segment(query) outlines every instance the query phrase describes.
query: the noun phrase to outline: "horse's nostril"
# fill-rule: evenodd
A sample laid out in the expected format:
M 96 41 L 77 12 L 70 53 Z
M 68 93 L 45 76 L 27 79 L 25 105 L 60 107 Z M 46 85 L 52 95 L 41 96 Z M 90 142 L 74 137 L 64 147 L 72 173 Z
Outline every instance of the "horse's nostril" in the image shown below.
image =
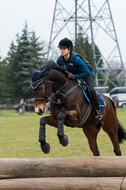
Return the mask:
M 38 113 L 36 114 L 41 115 L 43 114 L 43 112 L 40 108 Z
M 39 114 L 37 115 L 42 115 L 44 112 L 44 105 L 42 104 L 38 106 L 37 104 L 35 107 L 35 113 Z
M 39 111 L 40 113 L 44 113 L 43 112 L 40 108 Z

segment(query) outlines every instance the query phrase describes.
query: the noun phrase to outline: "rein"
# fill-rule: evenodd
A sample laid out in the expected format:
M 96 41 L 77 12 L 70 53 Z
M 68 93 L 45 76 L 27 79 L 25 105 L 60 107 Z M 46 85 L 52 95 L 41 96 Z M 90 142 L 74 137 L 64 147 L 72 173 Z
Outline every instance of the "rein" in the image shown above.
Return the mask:
M 47 91 L 47 85 L 44 79 L 43 79 L 42 83 L 45 83 L 45 97 L 39 98 L 34 98 L 31 100 L 36 101 L 45 101 L 47 102 L 45 103 L 50 102 L 54 104 L 62 104 L 66 101 L 63 101 L 59 98 L 55 97 L 58 95 L 60 95 L 64 98 L 65 98 L 73 91 L 81 85 L 79 84 L 78 84 L 70 89 L 65 93 L 62 93 L 61 90 L 68 84 L 68 80 L 66 81 L 64 85 L 59 88 L 51 97 L 48 96 Z M 54 98 L 58 101 L 52 101 L 52 100 Z M 52 82 L 51 80 L 50 82 Z
M 52 99 L 53 98 L 57 99 L 57 102 L 55 102 L 51 100 L 50 102 L 54 104 L 62 104 L 66 102 L 64 100 L 63 102 L 60 98 L 56 98 L 56 95 L 60 95 L 64 97 L 62 98 L 65 98 L 73 91 L 81 85 L 79 84 L 75 86 L 70 89 L 65 93 L 64 94 L 59 91 L 62 90 L 68 83 L 68 79 L 65 84 L 58 90 L 57 90 L 51 98 Z

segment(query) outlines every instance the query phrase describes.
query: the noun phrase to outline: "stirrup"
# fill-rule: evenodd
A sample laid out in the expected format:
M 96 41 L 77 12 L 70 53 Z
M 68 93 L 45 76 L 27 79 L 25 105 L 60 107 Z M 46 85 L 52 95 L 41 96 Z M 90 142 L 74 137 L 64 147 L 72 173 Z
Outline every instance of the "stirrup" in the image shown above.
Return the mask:
M 100 110 L 98 110 L 100 111 L 96 110 L 95 117 L 95 119 L 101 120 L 103 117 L 103 116 Z

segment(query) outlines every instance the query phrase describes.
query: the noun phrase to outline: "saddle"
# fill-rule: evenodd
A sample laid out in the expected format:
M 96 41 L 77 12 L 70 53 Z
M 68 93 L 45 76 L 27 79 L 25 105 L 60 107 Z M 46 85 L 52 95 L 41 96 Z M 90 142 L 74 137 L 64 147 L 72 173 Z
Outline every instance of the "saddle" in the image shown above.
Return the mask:
M 90 95 L 90 91 L 88 86 L 85 82 L 81 82 L 80 84 L 82 91 L 84 95 L 84 96 L 88 102 L 90 104 L 91 104 Z M 96 91 L 96 92 L 98 96 L 99 102 L 99 106 L 101 107 L 105 107 L 106 105 L 106 103 L 104 99 L 98 91 Z

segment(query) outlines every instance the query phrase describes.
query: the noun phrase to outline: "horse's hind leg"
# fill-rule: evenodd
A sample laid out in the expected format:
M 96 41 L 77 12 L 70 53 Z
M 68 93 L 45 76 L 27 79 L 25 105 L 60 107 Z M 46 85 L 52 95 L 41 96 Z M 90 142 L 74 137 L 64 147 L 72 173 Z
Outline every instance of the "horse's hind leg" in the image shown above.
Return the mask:
M 89 146 L 91 150 L 92 151 L 94 156 L 100 156 L 100 153 L 98 149 L 97 142 L 97 135 L 100 130 L 100 127 L 98 126 L 92 126 L 88 127 L 84 127 L 83 129 L 83 133 L 84 132 L 88 140 Z
M 120 146 L 119 146 L 118 131 L 118 126 L 119 128 L 117 119 L 113 119 L 115 120 L 110 122 L 112 123 L 110 123 L 109 117 L 106 122 L 104 124 L 103 129 L 109 136 L 112 142 L 114 149 L 114 153 L 115 151 L 116 156 L 120 156 L 121 154 Z

